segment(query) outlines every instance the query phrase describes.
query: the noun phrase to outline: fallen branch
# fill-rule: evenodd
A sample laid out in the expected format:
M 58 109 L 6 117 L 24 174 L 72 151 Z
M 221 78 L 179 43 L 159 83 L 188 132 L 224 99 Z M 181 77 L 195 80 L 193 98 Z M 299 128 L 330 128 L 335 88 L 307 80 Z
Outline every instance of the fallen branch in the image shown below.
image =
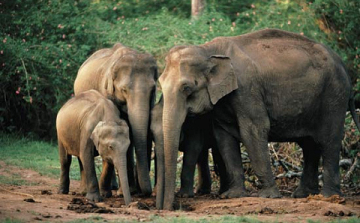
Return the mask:
M 358 152 L 356 156 L 352 165 L 349 170 L 346 174 L 344 178 L 345 181 L 348 181 L 353 173 L 358 167 L 359 169 L 360 163 L 360 152 Z
M 0 186 L 0 190 L 2 190 L 9 193 L 22 196 L 30 197 L 34 199 L 34 196 L 30 194 L 18 192 L 14 192 L 1 187 Z
M 347 168 L 351 166 L 352 164 L 352 163 L 351 159 L 342 159 L 341 161 L 340 159 L 339 166 L 343 168 Z
M 289 179 L 297 177 L 301 177 L 302 173 L 301 172 L 297 172 L 289 171 L 288 172 L 280 174 L 275 177 L 275 179 L 285 178 L 289 178 Z

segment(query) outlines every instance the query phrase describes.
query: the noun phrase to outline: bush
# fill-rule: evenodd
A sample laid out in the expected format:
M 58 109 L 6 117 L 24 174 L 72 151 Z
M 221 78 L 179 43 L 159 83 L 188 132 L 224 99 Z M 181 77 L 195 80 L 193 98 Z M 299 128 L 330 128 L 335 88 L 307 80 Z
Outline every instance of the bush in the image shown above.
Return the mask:
M 55 137 L 55 117 L 58 110 L 67 99 L 71 97 L 74 79 L 78 68 L 90 53 L 102 46 L 101 37 L 105 34 L 100 31 L 106 24 L 94 21 L 91 16 L 94 10 L 89 3 L 68 0 L 62 1 L 58 0 L 52 1 L 33 1 L 29 0 L 23 1 L 7 1 L 3 4 L 1 13 L 4 19 L 1 25 L 1 40 L 0 44 L 1 54 L 0 66 L 2 66 L 0 73 L 1 80 L 0 85 L 2 90 L 1 101 L 5 102 L 0 105 L 0 122 L 2 130 L 13 131 L 32 132 L 41 137 L 49 136 Z

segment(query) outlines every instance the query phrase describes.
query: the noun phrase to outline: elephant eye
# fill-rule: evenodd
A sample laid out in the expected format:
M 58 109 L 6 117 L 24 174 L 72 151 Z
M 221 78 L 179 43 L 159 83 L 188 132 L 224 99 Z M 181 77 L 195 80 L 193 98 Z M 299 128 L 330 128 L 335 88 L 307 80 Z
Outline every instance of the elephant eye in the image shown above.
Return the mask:
M 113 146 L 111 145 L 110 145 L 107 147 L 111 150 L 113 150 Z
M 192 93 L 193 89 L 187 84 L 185 84 L 181 87 L 183 88 L 181 89 L 184 94 L 188 96 Z
M 122 87 L 121 90 L 122 93 L 125 94 L 127 93 L 127 91 L 126 87 Z
M 217 67 L 218 66 L 213 66 L 210 71 L 211 74 L 216 73 Z

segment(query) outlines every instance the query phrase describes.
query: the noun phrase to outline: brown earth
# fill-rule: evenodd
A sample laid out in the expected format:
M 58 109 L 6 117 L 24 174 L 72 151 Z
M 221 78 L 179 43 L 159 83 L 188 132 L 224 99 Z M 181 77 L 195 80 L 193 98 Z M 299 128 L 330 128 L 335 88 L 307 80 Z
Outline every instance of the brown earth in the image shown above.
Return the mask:
M 18 175 L 27 182 L 23 186 L 0 185 L 0 223 L 6 219 L 18 219 L 27 222 L 45 221 L 50 222 L 64 222 L 79 219 L 93 218 L 102 221 L 130 220 L 137 221 L 150 221 L 157 217 L 185 217 L 195 219 L 215 219 L 224 215 L 243 216 L 257 219 L 261 221 L 274 222 L 306 222 L 310 219 L 316 221 L 324 222 L 353 217 L 360 219 L 360 195 L 340 197 L 324 198 L 320 196 L 315 196 L 302 199 L 295 199 L 287 197 L 279 199 L 269 199 L 254 197 L 231 199 L 220 199 L 215 195 L 198 196 L 194 198 L 186 198 L 178 199 L 179 211 L 159 211 L 155 209 L 155 197 L 145 198 L 133 197 L 133 202 L 126 208 L 121 197 L 113 197 L 105 200 L 105 202 L 93 204 L 86 201 L 83 196 L 78 194 L 79 182 L 72 180 L 69 195 L 60 195 L 56 193 L 58 184 L 58 180 L 42 176 L 38 173 L 31 170 L 23 169 L 0 162 L 0 175 L 7 176 L 9 172 Z

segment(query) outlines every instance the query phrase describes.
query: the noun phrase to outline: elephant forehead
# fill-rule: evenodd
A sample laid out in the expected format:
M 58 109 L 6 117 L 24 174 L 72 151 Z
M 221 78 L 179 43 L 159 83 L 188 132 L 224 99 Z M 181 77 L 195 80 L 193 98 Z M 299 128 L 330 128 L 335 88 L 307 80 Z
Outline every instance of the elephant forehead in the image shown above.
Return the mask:
M 119 126 L 118 124 L 114 123 L 105 122 L 107 123 L 102 127 L 101 132 L 101 134 L 100 134 L 102 138 L 107 139 L 112 138 L 110 139 L 115 138 L 120 135 L 125 135 L 123 136 L 128 137 L 128 128 L 127 128 L 123 126 Z
M 181 55 L 179 51 L 177 51 L 170 53 L 167 57 L 167 61 L 170 63 L 179 62 L 181 58 Z

